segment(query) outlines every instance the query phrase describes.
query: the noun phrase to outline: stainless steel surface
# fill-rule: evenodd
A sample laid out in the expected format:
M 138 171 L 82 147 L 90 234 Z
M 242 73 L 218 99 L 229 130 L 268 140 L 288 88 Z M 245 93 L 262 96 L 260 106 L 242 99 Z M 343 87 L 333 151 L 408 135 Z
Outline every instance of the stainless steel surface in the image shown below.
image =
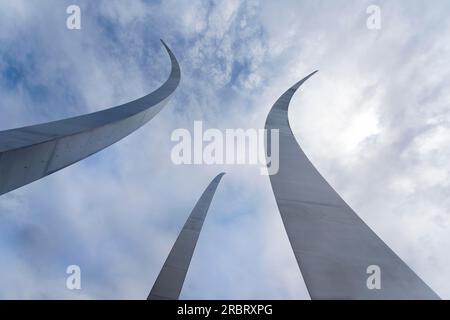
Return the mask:
M 169 48 L 163 43 L 171 59 L 171 71 L 169 77 L 164 84 L 155 91 L 141 98 L 125 104 L 105 110 L 85 115 L 53 122 L 15 129 L 0 132 L 0 195 L 4 194 L 51 174 L 83 159 L 115 143 L 139 128 L 150 120 L 162 109 L 176 89 L 180 81 L 180 67 L 175 57 Z
M 364 222 L 345 202 L 318 172 L 298 144 L 291 130 L 288 119 L 288 108 L 293 94 L 313 73 L 296 84 L 283 94 L 273 106 L 266 120 L 266 130 L 280 129 L 280 167 L 277 174 L 270 176 L 272 187 L 287 234 L 295 256 L 312 299 L 439 299 L 438 295 L 417 276 Z M 379 266 L 381 271 L 381 289 L 369 289 L 366 284 L 370 274 L 367 273 L 367 268 L 373 265 Z
M 159 274 L 147 299 L 150 300 L 177 300 L 181 292 L 184 281 L 206 216 L 211 202 L 220 181 L 225 173 L 221 173 L 212 180 L 198 201 L 187 220 L 172 248 Z

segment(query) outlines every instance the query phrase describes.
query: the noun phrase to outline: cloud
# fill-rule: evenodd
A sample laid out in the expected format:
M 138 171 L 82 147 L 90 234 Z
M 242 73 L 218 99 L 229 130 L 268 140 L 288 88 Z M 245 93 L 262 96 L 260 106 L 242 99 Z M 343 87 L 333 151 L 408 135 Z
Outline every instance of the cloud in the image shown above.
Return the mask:
M 0 298 L 145 298 L 148 293 L 180 229 L 206 185 L 219 171 L 227 171 L 212 204 L 181 296 L 186 298 L 309 298 L 287 239 L 267 177 L 260 176 L 258 166 L 174 166 L 170 160 L 172 130 L 193 127 L 193 120 L 204 120 L 204 127 L 229 128 L 262 128 L 271 105 L 290 85 L 317 68 L 321 71 L 307 82 L 291 103 L 290 121 L 299 143 L 321 172 L 354 209 L 422 278 L 443 297 L 449 298 L 449 237 L 448 162 L 449 98 L 448 38 L 447 1 L 436 1 L 431 7 L 426 1 L 378 2 L 382 10 L 382 30 L 367 30 L 365 10 L 371 1 L 321 1 L 241 2 L 167 1 L 156 3 L 145 1 L 76 1 L 82 9 L 82 31 L 70 31 L 65 28 L 66 8 L 72 1 L 1 1 L 0 8 L 6 18 L 0 21 L 0 111 L 0 129 L 4 129 L 86 113 L 131 100 L 156 88 L 168 74 L 168 59 L 157 39 L 164 38 L 179 58 L 183 73 L 180 88 L 170 103 L 150 123 L 117 144 L 65 170 L 1 197 L 0 202 L 0 280 L 4 286 Z M 78 263 L 82 269 L 82 291 L 70 291 L 65 288 L 66 266 Z

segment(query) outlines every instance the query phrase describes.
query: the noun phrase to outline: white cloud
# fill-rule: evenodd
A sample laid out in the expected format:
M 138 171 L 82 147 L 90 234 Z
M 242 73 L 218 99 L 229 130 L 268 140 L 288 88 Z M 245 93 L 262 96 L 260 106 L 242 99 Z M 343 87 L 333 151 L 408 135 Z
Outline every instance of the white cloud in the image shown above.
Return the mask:
M 448 1 L 437 1 L 432 8 L 426 1 L 381 2 L 383 25 L 379 32 L 368 31 L 365 25 L 367 1 L 301 2 L 297 1 L 257 2 L 222 1 L 218 3 L 165 1 L 159 6 L 145 2 L 102 1 L 99 5 L 83 2 L 83 31 L 72 34 L 65 29 L 65 4 L 60 2 L 2 1 L 1 10 L 18 13 L 15 19 L 2 19 L 0 31 L 0 72 L 11 62 L 4 58 L 8 54 L 26 67 L 23 80 L 12 90 L 0 82 L 1 110 L 8 115 L 0 118 L 1 129 L 83 113 L 135 98 L 157 87 L 167 75 L 167 58 L 156 39 L 166 39 L 179 59 L 183 72 L 182 83 L 171 103 L 148 125 L 116 145 L 68 169 L 2 197 L 0 233 L 0 280 L 4 286 L 1 298 L 145 298 L 184 220 L 210 179 L 224 169 L 228 172 L 220 186 L 201 236 L 183 293 L 187 298 L 309 298 L 281 223 L 267 177 L 260 177 L 258 167 L 178 167 L 170 164 L 170 132 L 179 127 L 191 128 L 194 120 L 202 119 L 209 127 L 230 128 L 262 128 L 269 108 L 289 86 L 315 69 L 321 71 L 307 82 L 292 101 L 290 119 L 299 142 L 326 178 L 377 233 L 443 297 L 449 297 L 450 259 L 446 252 L 449 245 L 448 126 L 449 45 L 447 40 L 450 30 L 445 14 Z M 65 290 L 65 266 L 76 263 L 82 266 L 85 284 L 81 293 Z M 46 85 L 49 94 L 40 105 L 33 102 L 27 82 Z

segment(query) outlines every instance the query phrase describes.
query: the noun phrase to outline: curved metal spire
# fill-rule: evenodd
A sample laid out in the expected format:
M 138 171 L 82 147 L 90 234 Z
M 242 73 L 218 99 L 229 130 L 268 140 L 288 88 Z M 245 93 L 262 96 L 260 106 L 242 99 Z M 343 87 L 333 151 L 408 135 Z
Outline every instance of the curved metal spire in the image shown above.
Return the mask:
M 279 150 L 280 156 L 278 173 L 270 176 L 272 187 L 287 234 L 310 295 L 312 299 L 439 299 L 438 295 L 419 278 L 363 221 L 345 202 L 318 172 L 297 143 L 289 125 L 288 116 L 288 109 L 291 98 L 296 91 L 314 72 L 293 86 L 281 96 L 273 106 L 266 120 L 266 130 L 279 129 Z M 379 267 L 381 289 L 366 285 L 371 283 L 374 270 L 372 266 Z
M 186 275 L 206 216 L 211 202 L 220 181 L 225 173 L 221 173 L 214 178 L 205 190 L 192 211 L 171 250 L 159 274 L 147 299 L 150 300 L 177 300 L 181 292 Z
M 72 118 L 0 132 L 0 195 L 6 193 L 51 174 L 83 159 L 115 143 L 139 128 L 155 116 L 167 102 L 178 86 L 181 74 L 179 65 L 174 55 L 165 43 L 161 40 L 170 57 L 171 63 L 171 71 L 169 77 L 164 84 L 155 91 L 145 96 L 131 102 L 105 110 Z

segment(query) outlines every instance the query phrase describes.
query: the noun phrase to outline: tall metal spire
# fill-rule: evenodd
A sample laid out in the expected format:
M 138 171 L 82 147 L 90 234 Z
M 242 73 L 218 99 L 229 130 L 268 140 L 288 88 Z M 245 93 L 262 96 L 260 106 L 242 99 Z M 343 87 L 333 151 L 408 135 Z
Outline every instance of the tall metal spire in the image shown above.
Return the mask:
M 187 220 L 169 254 L 159 274 L 147 299 L 150 300 L 177 300 L 179 297 L 200 233 L 210 205 L 218 185 L 221 179 L 225 173 L 221 173 L 212 180 L 198 201 Z
M 150 120 L 163 108 L 178 86 L 181 75 L 179 64 L 170 49 L 162 42 L 170 57 L 171 63 L 171 71 L 169 77 L 164 84 L 155 91 L 139 99 L 105 110 L 72 118 L 0 132 L 0 195 L 6 193 L 44 177 L 75 163 L 103 149 L 120 140 L 139 128 Z
M 288 122 L 288 109 L 292 96 L 301 85 L 315 73 L 312 73 L 285 92 L 273 106 L 266 120 L 266 130 L 279 129 L 279 173 L 270 176 L 272 187 L 287 234 L 310 295 L 312 299 L 439 299 L 438 295 L 427 285 L 381 240 L 345 202 L 318 172 L 297 143 Z M 373 288 L 368 281 L 375 269 L 380 281 L 380 288 Z

